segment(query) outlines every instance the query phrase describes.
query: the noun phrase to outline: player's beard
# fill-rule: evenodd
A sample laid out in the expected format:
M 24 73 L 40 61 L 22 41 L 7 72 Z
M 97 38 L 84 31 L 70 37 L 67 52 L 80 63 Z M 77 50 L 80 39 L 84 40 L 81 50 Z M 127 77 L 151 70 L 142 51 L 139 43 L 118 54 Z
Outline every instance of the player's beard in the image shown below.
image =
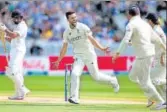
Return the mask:
M 77 23 L 71 23 L 70 26 L 70 28 L 74 29 L 75 28 Z
M 17 21 L 13 21 L 14 24 L 17 25 L 20 23 Z

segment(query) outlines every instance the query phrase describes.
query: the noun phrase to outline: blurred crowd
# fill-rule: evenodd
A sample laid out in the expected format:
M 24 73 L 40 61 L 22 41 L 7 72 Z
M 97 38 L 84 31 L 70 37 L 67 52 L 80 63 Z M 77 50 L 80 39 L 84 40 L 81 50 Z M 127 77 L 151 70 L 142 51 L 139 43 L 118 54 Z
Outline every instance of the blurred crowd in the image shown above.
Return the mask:
M 166 6 L 165 2 L 155 1 L 151 0 L 135 2 L 123 0 L 120 1 L 122 2 L 118 2 L 118 0 L 113 0 L 105 2 L 106 1 L 96 1 L 82 0 L 78 1 L 74 0 L 60 0 L 62 1 L 54 0 L 49 0 L 51 1 L 46 0 L 30 1 L 26 0 L 28 1 L 17 1 L 9 2 L 9 4 L 8 8 L 9 12 L 13 11 L 15 9 L 20 9 L 23 13 L 24 11 L 24 18 L 29 27 L 27 39 L 37 40 L 42 39 L 40 40 L 57 41 L 61 41 L 63 32 L 67 26 L 68 24 L 64 14 L 65 14 L 66 11 L 76 11 L 78 15 L 78 20 L 86 24 L 90 27 L 93 32 L 94 37 L 98 39 L 100 41 L 107 40 L 105 41 L 115 43 L 119 43 L 123 37 L 124 33 L 125 27 L 128 21 L 126 15 L 126 9 L 130 6 L 128 5 L 137 4 L 140 8 L 142 17 L 146 16 L 147 12 L 154 12 L 158 14 L 160 18 L 160 22 L 162 27 L 163 27 L 164 31 L 166 31 L 165 29 L 167 25 L 166 16 L 166 10 L 167 6 Z M 8 20 L 6 23 L 9 24 Z
M 148 1 L 142 1 L 133 3 L 131 2 L 119 2 L 116 0 L 114 0 L 106 2 L 102 1 L 103 2 L 91 2 L 88 0 L 84 0 L 80 2 L 74 0 L 58 1 L 53 0 L 51 1 L 45 0 L 41 0 L 39 1 L 22 1 L 11 3 L 9 6 L 9 10 L 11 11 L 15 9 L 19 9 L 24 12 L 24 17 L 29 27 L 28 36 L 28 38 L 36 39 L 57 40 L 61 40 L 62 34 L 64 30 L 67 26 L 67 22 L 64 14 L 66 11 L 73 10 L 77 12 L 79 21 L 84 23 L 88 25 L 92 30 L 94 34 L 95 37 L 101 39 L 111 39 L 115 41 L 115 42 L 119 42 L 121 40 L 123 33 L 124 28 L 127 22 L 126 15 L 126 11 L 127 7 L 131 4 L 138 4 L 141 9 L 141 15 L 144 16 L 146 15 L 148 11 L 155 12 L 159 15 L 161 21 L 161 25 L 165 28 L 166 19 L 166 15 L 160 13 L 166 10 L 166 6 L 164 2 Z M 164 19 L 162 16 L 164 15 Z

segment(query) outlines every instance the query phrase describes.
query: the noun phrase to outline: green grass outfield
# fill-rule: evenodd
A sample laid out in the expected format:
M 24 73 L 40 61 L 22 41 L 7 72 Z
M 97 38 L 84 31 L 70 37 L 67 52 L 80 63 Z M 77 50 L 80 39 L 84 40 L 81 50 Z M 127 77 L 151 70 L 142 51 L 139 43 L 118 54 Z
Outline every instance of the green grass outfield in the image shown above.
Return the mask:
M 19 102 L 13 102 L 6 100 L 4 101 L 0 101 L 0 112 L 86 112 L 138 112 L 150 112 L 150 109 L 145 108 L 145 105 L 141 104 L 125 104 L 113 104 L 87 104 L 73 105 L 66 103 L 61 103 L 57 102 L 55 103 L 51 103 Z M 118 101 L 120 100 L 129 101 L 146 102 L 146 99 L 141 91 L 136 84 L 131 83 L 126 75 L 122 75 L 117 78 L 119 78 L 120 86 L 121 86 L 119 94 L 115 94 L 110 86 L 111 85 L 107 85 L 93 81 L 90 77 L 91 76 L 82 76 L 81 81 L 81 88 L 80 93 L 81 101 L 82 103 L 82 99 L 87 100 L 94 100 L 99 101 L 104 100 L 113 101 L 111 100 Z M 63 100 L 64 98 L 64 77 L 58 77 L 36 76 L 26 76 L 25 79 L 25 83 L 28 88 L 31 89 L 32 92 L 29 97 L 54 98 L 59 98 Z M 13 86 L 11 80 L 4 76 L 0 76 L 0 96 L 5 96 L 5 97 L 12 94 L 13 92 Z M 165 110 L 163 111 L 159 111 L 161 112 L 165 112 Z

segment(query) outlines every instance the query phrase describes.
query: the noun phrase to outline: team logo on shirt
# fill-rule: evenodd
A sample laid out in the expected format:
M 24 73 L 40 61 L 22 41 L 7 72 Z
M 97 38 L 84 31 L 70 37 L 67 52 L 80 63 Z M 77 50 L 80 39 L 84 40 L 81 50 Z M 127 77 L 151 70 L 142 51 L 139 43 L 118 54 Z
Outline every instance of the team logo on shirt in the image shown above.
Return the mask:
M 72 44 L 72 42 L 77 41 L 83 38 L 80 36 L 78 36 L 70 39 L 68 39 L 70 43 L 71 42 Z

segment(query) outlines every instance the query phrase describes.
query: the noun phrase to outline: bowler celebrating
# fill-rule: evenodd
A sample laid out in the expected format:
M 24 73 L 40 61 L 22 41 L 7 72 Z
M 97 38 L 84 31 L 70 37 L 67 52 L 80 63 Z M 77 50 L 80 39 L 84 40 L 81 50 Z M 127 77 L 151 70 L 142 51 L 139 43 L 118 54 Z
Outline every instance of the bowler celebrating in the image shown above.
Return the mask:
M 77 22 L 77 17 L 75 12 L 67 12 L 66 15 L 66 17 L 69 23 L 69 28 L 66 29 L 63 36 L 64 42 L 63 41 L 63 46 L 61 50 L 60 55 L 58 59 L 55 63 L 55 65 L 57 68 L 59 64 L 62 59 L 65 55 L 67 50 L 68 44 L 68 43 L 72 44 L 73 48 L 74 55 L 75 61 L 73 65 L 72 73 L 71 78 L 71 96 L 68 101 L 71 103 L 78 104 L 79 102 L 79 92 L 80 76 L 85 65 L 86 65 L 92 77 L 97 81 L 102 81 L 111 84 L 114 89 L 115 93 L 119 91 L 119 85 L 115 76 L 110 76 L 99 72 L 97 60 L 97 56 L 95 52 L 94 47 L 95 47 L 101 50 L 101 51 L 108 52 L 109 47 L 103 47 L 96 41 L 92 35 L 90 28 L 84 24 L 79 22 Z
M 14 82 L 15 86 L 15 95 L 8 98 L 11 100 L 23 100 L 26 94 L 30 92 L 24 85 L 23 70 L 23 59 L 26 52 L 25 39 L 27 35 L 27 28 L 28 30 L 26 23 L 24 22 L 22 13 L 19 11 L 17 10 L 12 12 L 11 16 L 13 23 L 13 27 L 12 31 L 5 27 L 6 26 L 1 27 L 1 31 L 2 29 L 6 34 L 6 40 L 10 42 L 11 44 L 10 56 L 10 60 L 8 65 L 9 65 L 6 71 L 7 74 L 10 79 Z

